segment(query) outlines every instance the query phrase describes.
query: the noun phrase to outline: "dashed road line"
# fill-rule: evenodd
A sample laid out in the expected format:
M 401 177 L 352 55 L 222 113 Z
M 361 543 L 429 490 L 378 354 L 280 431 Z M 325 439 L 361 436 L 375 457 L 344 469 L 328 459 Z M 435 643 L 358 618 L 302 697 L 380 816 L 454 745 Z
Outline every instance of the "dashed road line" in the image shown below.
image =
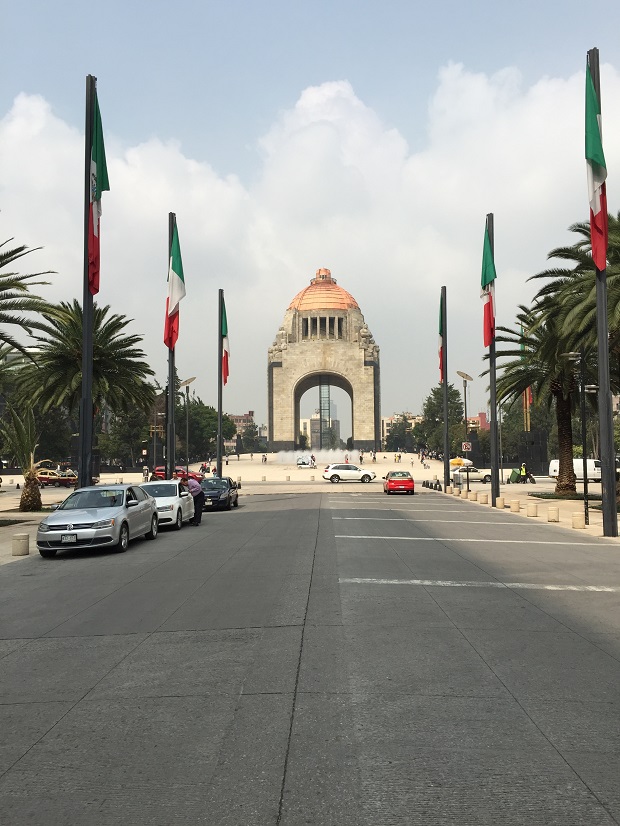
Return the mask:
M 532 583 L 485 581 L 466 581 L 432 580 L 412 579 L 408 580 L 365 578 L 340 578 L 339 582 L 345 584 L 405 585 L 413 586 L 436 587 L 493 588 L 508 589 L 541 590 L 583 592 L 599 592 L 620 593 L 620 586 L 586 585 L 559 585 Z
M 336 535 L 335 538 L 340 539 L 365 539 L 399 541 L 424 542 L 450 542 L 473 543 L 516 544 L 523 544 L 523 539 L 498 539 L 476 538 L 446 537 L 408 537 L 388 536 L 366 535 Z M 584 542 L 562 541 L 551 541 L 528 539 L 527 541 L 528 545 L 576 546 L 597 547 L 605 546 L 616 548 L 619 546 L 615 543 L 609 542 Z

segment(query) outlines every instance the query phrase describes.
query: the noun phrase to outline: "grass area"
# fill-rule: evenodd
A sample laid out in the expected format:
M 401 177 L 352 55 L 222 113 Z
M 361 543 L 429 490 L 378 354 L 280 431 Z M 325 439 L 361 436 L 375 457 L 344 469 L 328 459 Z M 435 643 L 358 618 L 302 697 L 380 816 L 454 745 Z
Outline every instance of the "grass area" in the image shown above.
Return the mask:
M 531 492 L 527 495 L 539 499 L 552 500 L 583 501 L 583 493 L 578 492 L 576 493 L 570 493 L 558 494 L 554 492 L 541 492 L 537 493 Z M 597 502 L 603 501 L 600 494 L 592 494 L 588 493 L 588 501 Z
M 26 520 L 22 519 L 10 519 L 0 518 L 0 527 L 7 527 L 13 525 L 19 524 L 23 524 Z

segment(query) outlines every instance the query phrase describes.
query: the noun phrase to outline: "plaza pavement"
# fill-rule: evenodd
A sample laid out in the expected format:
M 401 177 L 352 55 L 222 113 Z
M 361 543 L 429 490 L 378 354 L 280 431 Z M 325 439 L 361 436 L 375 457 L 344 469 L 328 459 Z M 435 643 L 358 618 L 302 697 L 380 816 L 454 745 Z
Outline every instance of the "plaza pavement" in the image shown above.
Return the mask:
M 317 461 L 316 469 L 296 467 L 293 454 L 285 462 L 276 454 L 268 454 L 268 461 L 264 464 L 259 453 L 252 458 L 248 454 L 230 458 L 228 465 L 223 465 L 223 473 L 241 482 L 241 497 L 324 492 L 335 487 L 321 477 L 326 461 Z M 572 528 L 573 513 L 583 512 L 583 503 L 579 501 L 532 499 L 531 494 L 554 491 L 555 482 L 547 477 L 538 477 L 536 485 L 508 484 L 511 468 L 505 468 L 503 474 L 505 483 L 500 485 L 500 494 L 505 498 L 505 509 L 509 509 L 511 501 L 519 500 L 519 518 L 547 523 L 549 507 L 558 507 L 559 522 L 553 524 L 563 528 Z M 18 509 L 21 490 L 16 487 L 24 483 L 22 479 L 5 475 L 0 493 L 0 519 L 16 518 L 20 524 L 0 527 L 0 565 L 24 558 L 12 556 L 13 536 L 19 533 L 29 535 L 30 553 L 36 553 L 36 528 L 43 514 L 21 514 Z M 375 486 L 381 485 L 381 479 L 388 471 L 398 469 L 410 471 L 415 478 L 417 492 L 425 481 L 443 480 L 443 463 L 435 460 L 427 460 L 427 467 L 422 464 L 416 454 L 403 454 L 400 463 L 395 463 L 393 453 L 380 453 L 375 464 L 367 461 L 363 465 L 374 471 L 377 477 L 370 485 Z M 584 529 L 575 530 L 593 537 L 603 537 L 603 523 L 601 511 L 590 506 L 589 525 Z M 117 482 L 136 483 L 142 481 L 141 473 L 102 473 L 101 484 Z M 42 501 L 44 506 L 62 502 L 69 491 L 49 487 L 42 489 Z M 538 501 L 538 517 L 526 517 L 527 502 Z M 471 482 L 470 489 L 490 494 L 490 486 Z M 600 484 L 591 483 L 589 489 L 590 495 L 600 495 Z M 474 508 L 487 508 L 491 506 L 468 500 L 468 506 Z M 341 457 L 337 454 L 328 461 L 344 462 L 344 450 Z M 356 483 L 340 483 L 341 488 L 348 490 Z M 353 451 L 350 461 L 355 462 L 357 457 Z M 198 471 L 199 462 L 190 466 Z M 452 495 L 446 493 L 446 499 L 452 499 Z

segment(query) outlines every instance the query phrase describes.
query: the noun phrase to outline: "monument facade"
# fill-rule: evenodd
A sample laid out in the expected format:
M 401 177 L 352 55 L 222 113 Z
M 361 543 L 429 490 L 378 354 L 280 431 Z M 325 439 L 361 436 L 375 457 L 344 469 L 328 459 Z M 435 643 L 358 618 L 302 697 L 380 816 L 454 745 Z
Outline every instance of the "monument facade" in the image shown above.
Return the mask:
M 308 286 L 294 297 L 285 314 L 283 322 L 268 353 L 268 385 L 269 441 L 271 451 L 292 450 L 298 447 L 300 427 L 300 402 L 303 395 L 315 386 L 319 388 L 321 426 L 327 430 L 330 416 L 330 387 L 339 387 L 347 393 L 352 402 L 352 436 L 355 449 L 380 450 L 380 377 L 379 350 L 354 297 L 336 283 L 329 269 L 320 268 Z

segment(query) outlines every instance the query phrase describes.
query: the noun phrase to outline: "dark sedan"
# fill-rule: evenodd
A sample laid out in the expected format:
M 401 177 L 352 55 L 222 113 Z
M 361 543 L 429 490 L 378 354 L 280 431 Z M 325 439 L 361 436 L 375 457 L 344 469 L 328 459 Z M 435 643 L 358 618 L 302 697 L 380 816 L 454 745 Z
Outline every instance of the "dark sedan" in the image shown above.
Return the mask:
M 205 495 L 204 510 L 211 510 L 216 508 L 229 510 L 233 507 L 238 507 L 238 489 L 240 486 L 230 477 L 214 477 L 203 479 L 200 484 Z

